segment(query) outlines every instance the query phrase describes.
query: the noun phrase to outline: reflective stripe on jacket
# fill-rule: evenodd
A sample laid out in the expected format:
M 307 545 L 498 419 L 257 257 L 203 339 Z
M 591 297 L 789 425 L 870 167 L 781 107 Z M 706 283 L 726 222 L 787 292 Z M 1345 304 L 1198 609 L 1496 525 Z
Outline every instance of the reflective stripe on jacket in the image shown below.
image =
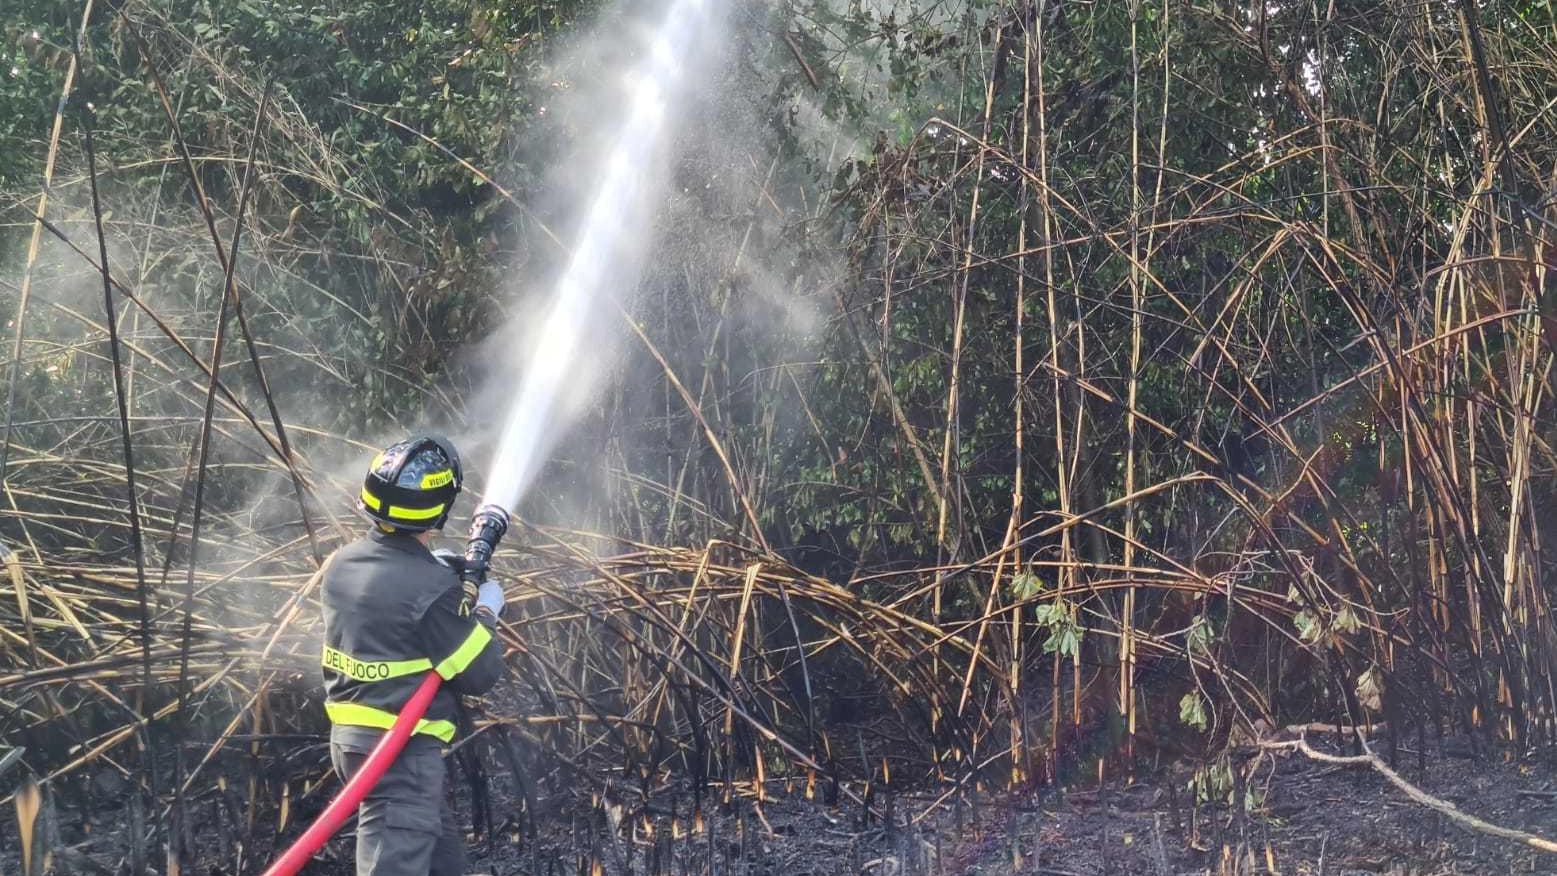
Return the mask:
M 321 658 L 326 694 L 326 712 L 333 724 L 388 729 L 426 671 L 435 670 L 446 682 L 414 731 L 448 742 L 454 737 L 457 695 L 485 693 L 503 673 L 501 646 L 486 625 L 471 615 L 458 576 L 411 535 L 376 532 L 339 550 L 324 573 L 321 595 L 326 632 Z

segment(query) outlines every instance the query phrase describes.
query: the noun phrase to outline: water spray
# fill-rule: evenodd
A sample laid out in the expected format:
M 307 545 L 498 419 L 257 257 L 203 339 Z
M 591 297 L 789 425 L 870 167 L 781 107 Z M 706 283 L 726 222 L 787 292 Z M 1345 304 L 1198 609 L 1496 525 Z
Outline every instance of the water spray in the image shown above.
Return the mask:
M 684 77 L 682 60 L 689 56 L 706 19 L 705 0 L 673 0 L 646 57 L 629 78 L 631 101 L 581 227 L 579 241 L 557 286 L 530 357 L 521 390 L 507 416 L 483 502 L 473 518 L 461 579 L 478 583 L 487 570 L 494 547 L 508 528 L 509 515 L 533 480 L 539 463 L 560 428 L 558 402 L 565 383 L 575 372 L 584 330 L 604 293 L 606 282 L 630 285 L 634 280 L 622 269 L 628 220 L 644 211 L 665 132 L 667 103 Z M 294 876 L 344 824 L 398 756 L 439 689 L 441 677 L 430 671 L 362 765 L 306 832 L 266 870 L 262 876 Z
M 644 59 L 628 77 L 629 103 L 582 224 L 578 241 L 543 320 L 518 396 L 509 410 L 489 475 L 485 502 L 513 510 L 537 473 L 538 464 L 562 424 L 558 422 L 558 402 L 567 382 L 575 374 L 584 330 L 606 294 L 605 285 L 631 286 L 635 279 L 620 272 L 630 219 L 643 213 L 665 134 L 667 101 L 678 91 L 685 74 L 683 60 L 689 56 L 706 21 L 705 0 L 674 0 Z

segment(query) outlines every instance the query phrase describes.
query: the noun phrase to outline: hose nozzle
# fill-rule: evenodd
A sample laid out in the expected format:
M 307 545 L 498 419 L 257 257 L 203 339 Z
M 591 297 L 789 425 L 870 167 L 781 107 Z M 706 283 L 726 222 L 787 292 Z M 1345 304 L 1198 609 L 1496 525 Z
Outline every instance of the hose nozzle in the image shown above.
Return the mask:
M 470 533 L 464 556 L 463 580 L 478 586 L 485 581 L 492 554 L 509 527 L 509 514 L 500 506 L 488 504 L 480 507 L 473 517 Z

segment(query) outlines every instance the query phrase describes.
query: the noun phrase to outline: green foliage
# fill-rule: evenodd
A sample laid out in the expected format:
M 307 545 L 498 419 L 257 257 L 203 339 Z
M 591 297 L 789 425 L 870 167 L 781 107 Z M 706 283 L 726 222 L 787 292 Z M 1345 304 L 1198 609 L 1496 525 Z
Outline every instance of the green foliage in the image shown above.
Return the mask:
M 1188 632 L 1186 642 L 1189 652 L 1193 655 L 1204 655 L 1210 653 L 1216 639 L 1216 633 L 1214 622 L 1208 617 L 1204 615 L 1197 615 L 1194 619 Z
M 1215 802 L 1224 802 L 1231 804 L 1235 791 L 1233 769 L 1230 759 L 1225 754 L 1195 772 L 1186 788 L 1194 794 L 1197 805 Z
M 1031 572 L 1023 572 L 1013 576 L 1010 585 L 1012 595 L 1016 600 L 1025 601 L 1031 599 L 1042 593 L 1045 588 L 1043 580 L 1037 575 Z
M 1293 622 L 1299 634 L 1300 640 L 1306 643 L 1318 642 L 1323 633 L 1323 625 L 1316 613 L 1308 609 L 1304 609 L 1293 615 Z
M 1228 755 L 1224 754 L 1198 770 L 1189 781 L 1187 789 L 1194 793 L 1197 806 L 1215 802 L 1229 807 L 1240 806 L 1246 812 L 1251 812 L 1264 805 L 1264 791 L 1245 781 L 1241 800 L 1238 794 L 1238 777 L 1234 772 L 1236 768 Z
M 1201 731 L 1207 730 L 1208 722 L 1205 701 L 1197 689 L 1184 694 L 1179 701 L 1179 718 L 1182 723 Z
M 1062 599 L 1057 599 L 1053 602 L 1041 603 L 1034 607 L 1034 618 L 1039 628 L 1047 632 L 1047 637 L 1042 646 L 1044 653 L 1057 653 L 1063 656 L 1076 656 L 1079 652 L 1083 631 L 1076 621 L 1073 608 Z
M 8 8 L 7 21 L 0 29 L 0 156 L 0 191 L 10 191 L 19 184 L 36 180 L 41 173 L 61 81 L 68 66 L 73 35 L 68 8 L 58 3 L 22 0 L 19 7 Z
M 250 320 L 265 341 L 306 355 L 272 357 L 270 380 L 274 385 L 310 388 L 290 400 L 308 411 L 332 413 L 312 425 L 347 434 L 371 434 L 422 406 L 421 394 L 446 371 L 462 343 L 481 332 L 500 284 L 495 252 L 516 235 L 516 218 L 496 193 L 437 148 L 406 130 L 419 131 L 478 166 L 499 167 L 509 185 L 530 180 L 551 160 L 548 134 L 532 136 L 523 162 L 512 161 L 514 136 L 546 125 L 539 112 L 552 34 L 595 7 L 589 0 L 488 3 L 385 0 L 339 6 L 252 0 L 190 4 L 143 0 L 110 8 L 98 3 L 83 43 L 87 55 L 65 115 L 59 178 L 81 173 L 80 127 L 89 121 L 97 131 L 100 166 L 120 169 L 104 181 L 111 230 L 155 223 L 153 232 L 111 242 L 158 252 L 142 273 L 123 277 L 146 295 L 183 299 L 188 307 L 211 313 L 212 251 L 170 143 L 156 81 L 165 83 L 206 192 L 220 217 L 234 208 L 252 124 L 265 82 L 275 79 L 271 109 L 259 128 L 261 170 L 252 201 L 239 281 L 250 286 Z M 36 194 L 80 8 L 28 0 L 6 28 L 0 75 L 0 189 L 18 198 Z M 51 243 L 34 275 L 48 289 L 55 271 L 74 271 L 73 258 Z M 57 193 L 54 214 L 84 209 L 79 187 Z M 12 222 L 8 236 L 30 231 L 23 222 Z

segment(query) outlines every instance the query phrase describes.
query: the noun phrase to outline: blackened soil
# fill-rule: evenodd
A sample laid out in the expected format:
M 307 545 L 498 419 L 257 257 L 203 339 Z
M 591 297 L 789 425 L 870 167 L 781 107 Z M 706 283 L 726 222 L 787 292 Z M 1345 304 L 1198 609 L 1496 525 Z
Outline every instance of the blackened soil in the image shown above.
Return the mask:
M 767 801 L 759 804 L 747 788 L 725 807 L 712 791 L 700 824 L 689 795 L 660 792 L 645 807 L 636 796 L 615 801 L 592 792 L 556 788 L 540 796 L 534 831 L 520 812 L 518 785 L 495 763 L 488 778 L 494 831 L 471 834 L 473 871 L 509 874 L 717 874 L 791 876 L 810 874 L 1222 874 L 1468 874 L 1557 873 L 1557 856 L 1472 832 L 1410 800 L 1371 769 L 1313 762 L 1297 752 L 1250 752 L 1230 758 L 1226 769 L 1201 772 L 1216 800 L 1199 800 L 1189 787 L 1198 769 L 1182 764 L 1137 781 L 1081 782 L 1064 791 L 969 794 L 935 805 L 940 793 L 875 790 L 870 817 L 856 802 L 832 806 L 806 799 L 801 786 L 770 782 Z M 1450 740 L 1419 755 L 1403 745 L 1395 754 L 1401 775 L 1461 810 L 1503 826 L 1557 838 L 1557 768 L 1548 760 L 1507 758 Z M 106 805 L 113 781 L 95 783 L 97 804 L 86 818 L 75 795 L 55 792 L 52 865 L 57 873 L 128 874 L 129 822 L 126 807 Z M 239 876 L 260 871 L 274 841 L 259 824 L 247 852 L 237 847 L 243 820 L 214 814 L 224 808 L 206 794 L 191 832 L 199 860 L 184 871 Z M 351 871 L 351 836 L 338 837 L 306 872 L 343 875 Z M 9 811 L 0 822 L 0 873 L 20 872 L 16 824 Z M 292 802 L 294 817 L 310 815 L 328 786 Z M 471 821 L 470 787 L 460 780 L 453 789 L 462 818 Z M 152 869 L 163 873 L 165 857 L 159 849 L 151 857 Z M 1214 776 L 1235 776 L 1233 788 Z M 1228 805 L 1230 793 L 1246 805 Z
M 1261 751 L 1230 759 L 1230 770 L 1247 777 L 1243 807 L 1195 802 L 1189 786 L 1198 770 L 1182 765 L 1139 784 L 1115 783 L 1020 802 L 993 800 L 955 834 L 963 840 L 945 862 L 948 873 L 1124 874 L 1392 874 L 1424 876 L 1451 874 L 1557 873 L 1557 856 L 1465 829 L 1447 817 L 1413 801 L 1369 767 L 1318 763 L 1297 752 Z M 1489 823 L 1557 838 L 1557 767 L 1548 759 L 1519 760 L 1475 752 L 1465 740 L 1450 740 L 1419 755 L 1403 745 L 1395 751 L 1397 772 L 1416 786 Z M 1314 748 L 1334 751 L 1315 739 Z

